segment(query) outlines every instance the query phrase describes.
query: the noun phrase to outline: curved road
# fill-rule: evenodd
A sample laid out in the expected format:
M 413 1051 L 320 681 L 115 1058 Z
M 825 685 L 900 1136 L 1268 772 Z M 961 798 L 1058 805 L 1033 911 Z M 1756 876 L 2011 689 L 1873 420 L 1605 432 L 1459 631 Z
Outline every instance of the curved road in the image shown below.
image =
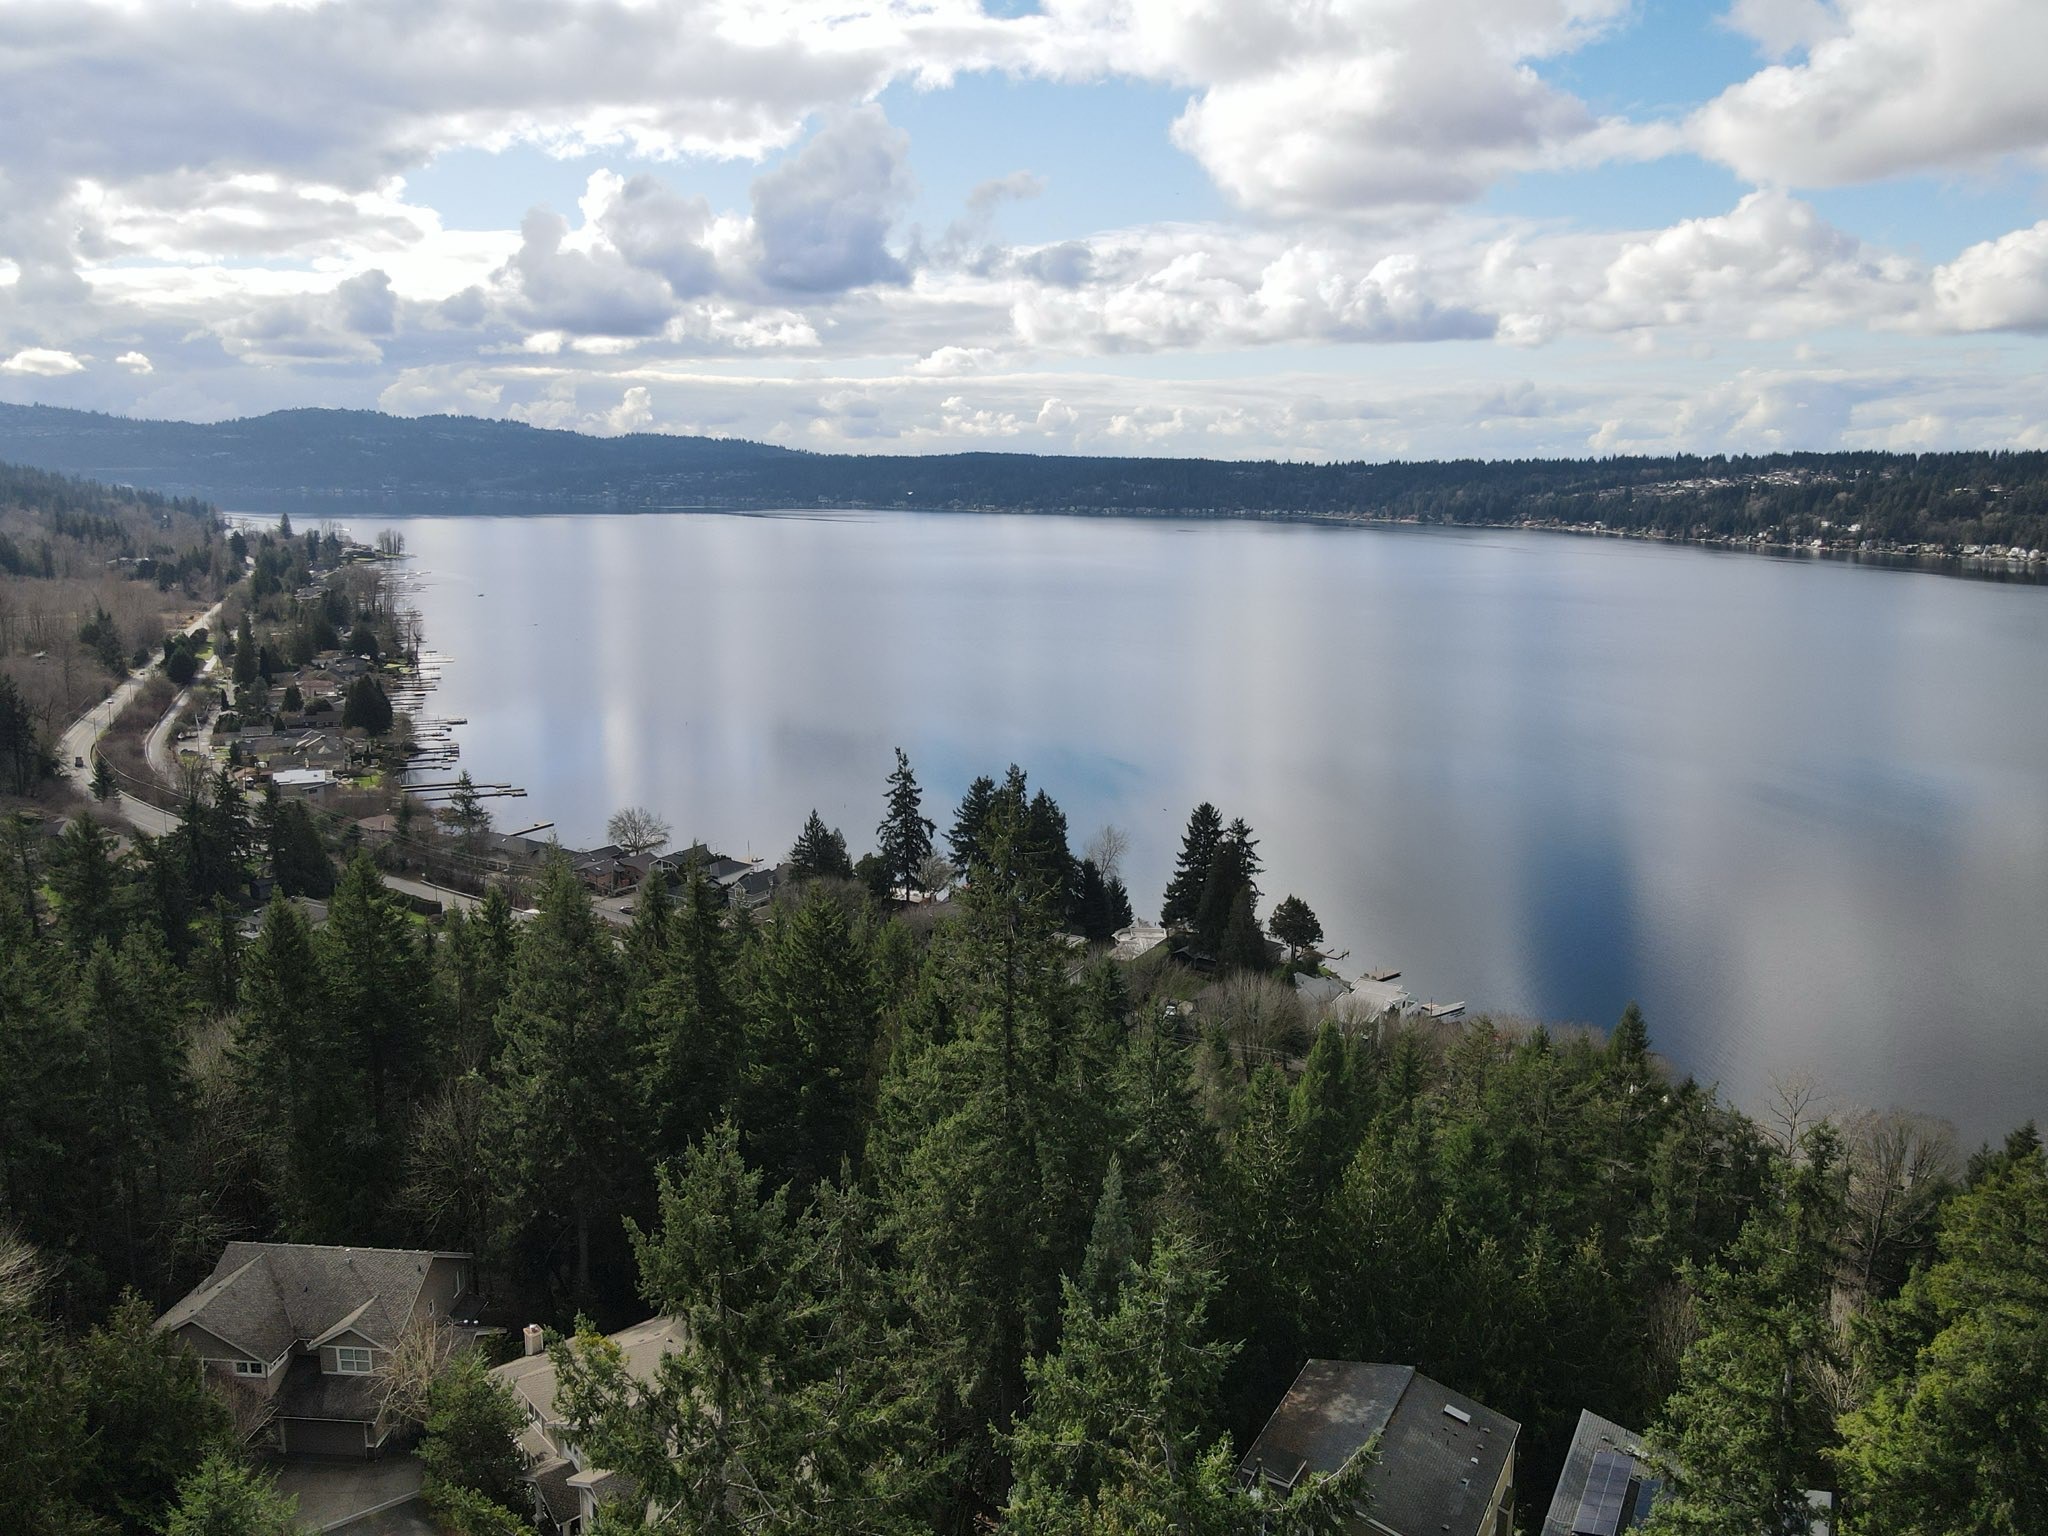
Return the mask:
M 90 798 L 92 765 L 97 744 L 147 682 L 153 669 L 146 667 L 129 675 L 107 698 L 78 718 L 58 739 L 59 770 L 85 796 Z M 164 836 L 178 828 L 181 818 L 122 790 L 114 797 L 121 816 L 135 829 L 152 837 Z M 172 722 L 191 694 L 189 688 L 180 692 L 145 740 L 145 758 L 167 785 L 175 775 L 175 760 L 167 751 Z M 463 892 L 385 873 L 382 878 L 388 889 L 441 903 L 444 908 L 474 909 L 480 900 Z M 212 627 L 224 605 L 225 598 L 183 628 L 187 631 L 201 626 Z M 209 656 L 206 666 L 210 671 L 217 657 Z

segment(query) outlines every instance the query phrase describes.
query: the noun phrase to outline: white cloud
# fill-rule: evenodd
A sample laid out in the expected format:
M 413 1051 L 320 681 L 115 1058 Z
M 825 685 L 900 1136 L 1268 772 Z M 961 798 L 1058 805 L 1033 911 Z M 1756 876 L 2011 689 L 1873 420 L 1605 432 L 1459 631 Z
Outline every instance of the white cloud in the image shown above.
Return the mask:
M 1492 335 L 1496 324 L 1412 251 L 1385 252 L 1330 238 L 1245 237 L 1241 232 L 1178 229 L 1113 236 L 1093 244 L 1074 268 L 1092 276 L 1072 286 L 1042 283 L 1029 256 L 1018 267 L 1025 279 L 1013 297 L 1012 318 L 1017 339 L 1035 349 L 1115 351 L 1267 344 L 1288 341 L 1400 341 L 1483 338 Z
M 1835 0 L 1827 6 L 1753 2 L 1737 6 L 1730 18 L 1773 51 L 1804 46 L 1804 59 L 1770 66 L 1727 90 L 1695 114 L 1687 126 L 1697 148 L 1755 182 L 1794 186 L 1836 185 L 1937 168 L 1981 166 L 2012 153 L 2039 156 L 2048 145 L 2048 91 L 2042 87 L 2041 61 L 2048 56 L 2048 7 L 2037 0 Z
M 1759 192 L 1748 195 L 1727 215 L 1687 220 L 1648 237 L 1630 239 L 1607 266 L 1598 290 L 1570 319 L 1596 330 L 1706 325 L 1730 333 L 1766 336 L 1871 321 L 1909 309 L 1917 297 L 1919 275 L 1908 262 L 1876 252 L 1822 220 L 1809 205 L 1776 192 Z
M 606 415 L 606 422 L 610 433 L 619 434 L 642 431 L 652 424 L 654 416 L 648 388 L 636 385 L 626 389 L 618 406 Z
M 83 371 L 85 364 L 78 356 L 67 350 L 39 347 L 21 349 L 0 363 L 0 372 L 34 377 L 55 378 Z
M 149 357 L 144 353 L 131 350 L 116 357 L 115 364 L 136 375 L 147 375 L 153 372 L 153 366 Z
M 1240 6 L 1225 0 L 1137 0 L 1118 11 L 1111 51 L 1125 66 L 1198 89 L 1173 128 L 1175 142 L 1197 158 L 1220 187 L 1244 206 L 1290 215 L 1346 214 L 1392 207 L 1428 207 L 1469 202 L 1502 174 L 1660 151 L 1669 146 L 1669 134 L 1598 119 L 1581 100 L 1542 79 L 1534 64 L 1572 51 L 1629 12 L 1628 0 L 1306 0 L 1289 6 Z
M 951 376 L 985 370 L 997 362 L 999 354 L 991 347 L 972 347 L 946 346 L 937 349 L 918 360 L 913 366 L 915 373 L 933 376 Z
M 2048 331 L 2048 219 L 1995 240 L 1972 245 L 1932 274 L 1936 321 L 1944 328 L 1968 332 L 1993 330 Z
M 755 181 L 752 191 L 754 233 L 759 247 L 759 275 L 770 286 L 805 294 L 908 281 L 908 269 L 886 244 L 892 222 L 914 191 L 907 163 L 908 137 L 890 125 L 879 108 L 867 107 L 848 113 L 823 128 L 792 158 Z

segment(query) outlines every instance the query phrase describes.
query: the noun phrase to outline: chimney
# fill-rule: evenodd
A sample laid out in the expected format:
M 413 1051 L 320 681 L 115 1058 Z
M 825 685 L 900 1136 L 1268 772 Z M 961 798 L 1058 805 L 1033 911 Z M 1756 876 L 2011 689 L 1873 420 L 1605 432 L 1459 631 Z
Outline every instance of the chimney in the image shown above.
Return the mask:
M 523 1329 L 524 1355 L 530 1357 L 542 1354 L 545 1347 L 544 1330 L 539 1324 L 529 1324 Z

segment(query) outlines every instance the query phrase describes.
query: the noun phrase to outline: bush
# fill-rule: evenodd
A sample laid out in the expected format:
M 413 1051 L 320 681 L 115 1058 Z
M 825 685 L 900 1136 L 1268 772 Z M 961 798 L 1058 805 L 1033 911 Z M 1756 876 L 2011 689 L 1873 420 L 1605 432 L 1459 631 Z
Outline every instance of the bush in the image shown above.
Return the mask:
M 510 1392 L 490 1376 L 483 1358 L 471 1349 L 456 1354 L 429 1390 L 425 1434 L 418 1455 L 432 1481 L 475 1494 L 485 1503 L 513 1507 L 523 1499 L 523 1463 L 515 1441 L 525 1422 L 524 1413 Z

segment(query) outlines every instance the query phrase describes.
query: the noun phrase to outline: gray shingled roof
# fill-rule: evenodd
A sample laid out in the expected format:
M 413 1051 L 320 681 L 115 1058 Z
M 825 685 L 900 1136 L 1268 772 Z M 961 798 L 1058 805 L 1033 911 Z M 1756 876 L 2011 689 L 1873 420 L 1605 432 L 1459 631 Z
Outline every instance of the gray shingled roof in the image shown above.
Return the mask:
M 1378 1462 L 1367 1480 L 1371 1521 L 1401 1536 L 1472 1536 L 1487 1520 L 1494 1488 L 1513 1453 L 1520 1425 L 1406 1366 L 1313 1359 L 1306 1364 L 1239 1467 L 1247 1483 L 1262 1478 L 1289 1488 L 1308 1472 L 1336 1473 L 1376 1435 L 1380 1437 Z
M 410 1317 L 431 1262 L 442 1255 L 430 1251 L 237 1242 L 228 1245 L 211 1275 L 167 1312 L 158 1326 L 169 1331 L 192 1322 L 257 1359 L 274 1360 L 291 1348 L 321 1338 L 355 1313 L 352 1327 L 380 1345 L 392 1345 Z
M 554 1457 L 532 1469 L 527 1475 L 540 1494 L 542 1502 L 549 1515 L 559 1527 L 578 1517 L 581 1510 L 581 1500 L 576 1490 L 570 1486 L 569 1479 L 577 1472 L 574 1463 L 565 1458 Z
M 377 1423 L 382 1413 L 382 1391 L 376 1377 L 366 1374 L 324 1374 L 313 1356 L 302 1356 L 292 1362 L 273 1401 L 275 1414 L 281 1418 Z

